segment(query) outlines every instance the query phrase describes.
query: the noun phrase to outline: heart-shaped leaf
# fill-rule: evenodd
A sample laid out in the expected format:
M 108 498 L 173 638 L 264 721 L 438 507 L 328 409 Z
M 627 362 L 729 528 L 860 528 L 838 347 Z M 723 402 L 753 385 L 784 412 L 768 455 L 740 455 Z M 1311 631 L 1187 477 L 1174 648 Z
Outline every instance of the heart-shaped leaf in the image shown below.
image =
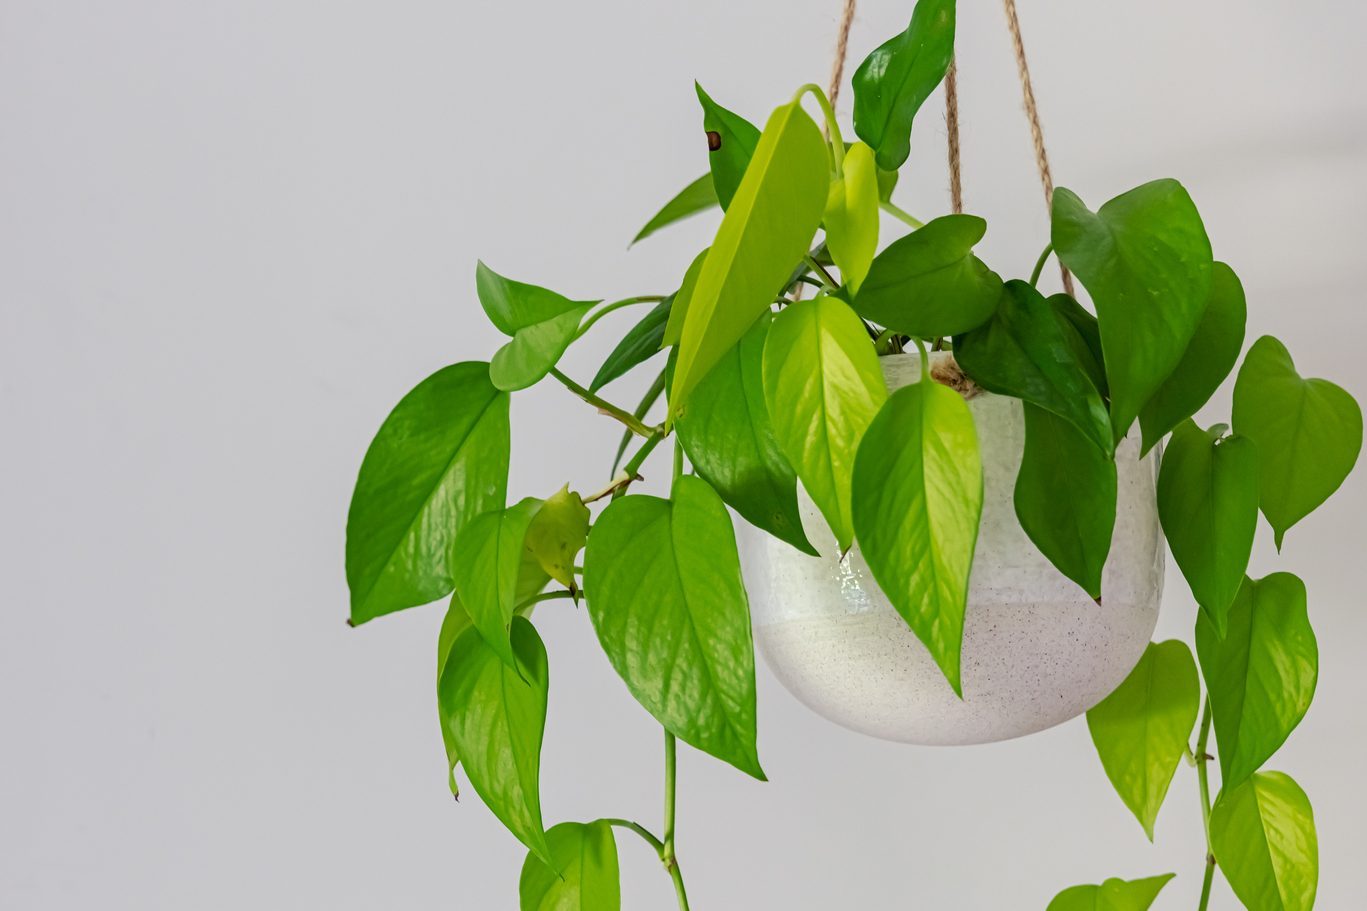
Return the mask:
M 1112 430 L 1116 442 L 1123 438 L 1143 407 L 1180 364 L 1206 309 L 1211 289 L 1212 253 L 1201 218 L 1185 189 L 1174 180 L 1160 180 L 1143 185 L 1107 202 L 1093 214 L 1073 192 L 1059 187 L 1053 196 L 1052 243 L 1061 261 L 1078 276 L 1091 295 L 1097 311 L 1110 392 Z
M 524 542 L 529 525 L 541 506 L 541 500 L 526 498 L 513 506 L 485 513 L 472 520 L 459 532 L 453 545 L 450 565 L 457 596 L 481 636 L 509 667 L 517 667 L 510 640 L 510 627 L 517 601 L 517 588 L 525 550 Z
M 763 392 L 763 355 L 772 317 L 766 312 L 699 385 L 691 407 L 675 428 L 697 474 L 709 483 L 724 500 L 749 522 L 808 554 L 817 553 L 804 534 L 796 494 L 796 476 L 775 439 Z
M 713 177 L 710 173 L 701 176 L 689 184 L 667 203 L 649 220 L 632 240 L 631 246 L 663 228 L 711 208 L 719 205 Z
M 1172 873 L 1133 881 L 1124 881 L 1116 878 L 1108 879 L 1099 885 L 1082 885 L 1071 887 L 1058 894 L 1049 904 L 1046 911 L 1148 911 L 1161 890 L 1176 875 Z
M 504 278 L 481 262 L 477 266 L 476 280 L 478 296 L 488 318 L 501 332 L 512 337 L 495 355 L 490 364 L 489 376 L 496 387 L 506 391 L 515 391 L 535 384 L 553 368 L 575 337 L 581 320 L 598 301 L 572 301 L 548 289 Z
M 614 500 L 593 524 L 585 553 L 585 588 L 589 613 L 602 646 L 612 664 L 638 702 L 674 736 L 763 780 L 756 750 L 755 669 L 749 610 L 730 518 L 722 501 L 704 480 L 685 475 L 674 482 L 671 500 L 635 494 Z
M 858 449 L 853 478 L 853 524 L 862 553 L 883 592 L 928 649 L 957 695 L 962 696 L 960 657 L 967 592 L 982 505 L 982 469 L 973 419 L 960 394 L 929 380 L 924 372 L 921 381 L 892 393 L 869 426 Z
M 955 0 L 917 0 L 908 29 L 877 48 L 860 64 L 853 76 L 855 130 L 859 137 L 875 150 L 878 167 L 894 172 L 905 162 L 909 154 L 912 123 L 920 107 L 944 77 L 953 56 L 955 29 Z
M 851 481 L 856 455 L 862 436 L 888 394 L 875 351 L 861 321 L 847 305 L 834 297 L 821 297 L 786 306 L 773 321 L 763 356 L 764 392 L 775 439 L 834 533 L 841 550 L 848 548 L 854 536 L 850 502 Z
M 575 591 L 574 558 L 585 545 L 590 523 L 590 513 L 579 494 L 569 490 L 567 485 L 545 500 L 532 518 L 525 532 L 525 547 L 546 574 L 571 590 Z
M 825 242 L 836 265 L 840 270 L 843 283 L 851 292 L 856 291 L 867 274 L 877 249 L 880 211 L 880 191 L 877 169 L 871 148 L 862 143 L 854 143 L 844 155 L 842 176 L 831 183 L 824 215 Z
M 1257 773 L 1235 789 L 1221 793 L 1213 809 L 1210 822 L 1213 851 L 1235 895 L 1249 911 L 1310 911 L 1314 907 L 1318 878 L 1318 846 L 1312 808 L 1307 796 L 1292 778 L 1280 772 Z
M 1306 591 L 1300 579 L 1288 573 L 1276 573 L 1259 580 L 1246 579 L 1228 614 L 1228 629 L 1222 638 L 1204 616 L 1196 628 L 1196 646 L 1211 702 L 1224 788 L 1233 789 L 1245 781 L 1275 753 L 1303 718 L 1314 696 L 1318 673 L 1318 645 L 1308 618 Z
M 658 354 L 662 347 L 666 327 L 670 317 L 675 296 L 671 295 L 654 306 L 620 341 L 602 364 L 589 386 L 590 391 L 594 392 Z
M 1081 586 L 1094 599 L 1100 599 L 1103 569 L 1110 549 L 1116 514 L 1117 492 L 1117 464 L 1066 420 L 1029 402 L 1024 402 L 1025 441 L 1021 464 L 1014 490 L 1014 507 L 1022 528 L 1045 557 L 1066 576 Z
M 466 362 L 444 368 L 420 383 L 394 408 L 371 443 L 361 467 L 348 514 L 346 542 L 346 575 L 351 594 L 351 622 L 356 625 L 387 613 L 430 602 L 451 592 L 453 585 L 448 565 L 452 540 L 460 528 L 478 513 L 504 506 L 509 455 L 508 397 L 489 381 L 488 363 Z
M 1154 824 L 1197 717 L 1200 698 L 1200 686 L 1196 665 L 1186 644 L 1176 640 L 1150 644 L 1135 668 L 1115 691 L 1086 714 L 1089 730 L 1107 775 L 1118 794 L 1140 822 L 1152 842 Z
M 1250 439 L 1236 435 L 1225 436 L 1225 425 L 1216 425 L 1204 432 L 1189 418 L 1177 427 L 1162 459 L 1157 488 L 1158 512 L 1169 546 L 1200 607 L 1219 635 L 1224 636 L 1226 615 L 1245 577 L 1256 530 L 1258 506 L 1258 451 Z
M 862 317 L 906 335 L 925 338 L 959 334 L 984 324 L 992 315 L 1002 294 L 1002 280 L 971 252 L 986 232 L 986 221 L 973 215 L 948 215 L 936 219 L 889 245 L 876 256 L 866 278 L 854 298 L 854 307 Z
M 545 835 L 553 862 L 549 865 L 534 854 L 529 854 L 524 862 L 519 883 L 520 911 L 621 911 L 619 864 L 615 840 L 610 824 L 603 819 L 590 823 L 562 823 L 551 828 Z
M 771 305 L 788 280 L 795 264 L 805 255 L 825 208 L 829 171 L 827 147 L 815 124 L 795 101 L 776 109 L 770 118 L 704 262 L 687 305 L 670 399 L 671 419 L 676 419 L 686 407 L 689 395 L 705 375 Z
M 515 836 L 544 862 L 553 863 L 543 830 L 539 793 L 539 762 L 547 705 L 548 674 L 545 649 L 530 622 L 519 616 L 512 621 L 511 641 L 517 667 L 508 667 L 473 627 L 457 635 L 439 683 L 440 706 L 446 726 L 471 783 L 486 805 Z
M 1145 405 L 1139 415 L 1143 436 L 1143 452 L 1147 453 L 1163 436 L 1197 411 L 1207 402 L 1236 364 L 1243 344 L 1246 319 L 1246 306 L 1243 288 L 1234 272 L 1225 263 L 1213 262 L 1210 298 L 1194 335 L 1177 367 Z
M 703 125 L 708 134 L 709 162 L 715 196 L 723 210 L 728 208 L 739 186 L 760 139 L 761 131 L 744 118 L 716 104 L 699 84 L 695 83 L 696 92 L 704 113 Z
M 1088 364 L 1083 361 L 1086 343 L 1073 324 L 1026 282 L 1008 281 L 996 310 L 986 324 L 954 339 L 955 358 L 963 370 L 979 384 L 990 391 L 1026 400 L 1069 421 L 1108 456 L 1115 450 L 1106 406 L 1090 376 Z
M 1362 413 L 1355 399 L 1343 389 L 1324 379 L 1304 379 L 1297 373 L 1290 354 L 1280 340 L 1264 335 L 1251 346 L 1236 380 L 1233 402 L 1233 430 L 1253 440 L 1259 451 L 1260 507 L 1275 532 L 1276 546 L 1280 549 L 1286 531 L 1324 502 L 1338 488 L 1354 466 L 1362 446 Z

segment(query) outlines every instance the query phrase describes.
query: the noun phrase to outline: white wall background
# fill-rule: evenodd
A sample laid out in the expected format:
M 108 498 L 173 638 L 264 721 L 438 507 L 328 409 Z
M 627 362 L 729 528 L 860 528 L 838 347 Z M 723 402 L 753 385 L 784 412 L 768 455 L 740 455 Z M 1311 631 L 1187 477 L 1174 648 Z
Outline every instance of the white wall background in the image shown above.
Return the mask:
M 804 80 L 825 81 L 839 0 L 528 3 L 3 0 L 0 4 L 0 543 L 5 613 L 0 653 L 0 907 L 17 909 L 512 908 L 522 852 L 473 795 L 456 806 L 445 791 L 433 691 L 437 606 L 348 630 L 342 564 L 344 515 L 355 471 L 371 434 L 401 393 L 440 365 L 489 355 L 499 343 L 473 298 L 474 260 L 583 298 L 667 290 L 712 228 L 702 220 L 626 252 L 625 243 L 656 206 L 706 167 L 691 80 L 756 121 Z M 1024 0 L 1021 10 L 1057 178 L 1093 204 L 1154 176 L 1182 178 L 1249 293 L 1251 333 L 1285 338 L 1303 368 L 1367 395 L 1361 270 L 1367 190 L 1367 7 L 1341 0 L 1303 2 Z M 1015 743 L 955 750 L 906 748 L 845 733 L 805 711 L 761 670 L 761 752 L 772 781 L 763 786 L 689 749 L 681 759 L 680 851 L 696 908 L 1040 909 L 1066 884 L 1177 871 L 1159 908 L 1195 907 L 1203 856 L 1194 773 L 1180 767 L 1152 847 L 1107 784 L 1081 721 Z M 1367 613 L 1363 604 L 1364 472 L 1293 534 L 1277 559 L 1263 530 L 1253 572 L 1289 568 L 1306 578 L 1322 652 L 1321 691 L 1307 719 L 1277 760 L 1313 797 L 1322 847 L 1321 909 L 1362 908 Z M 557 608 L 539 614 L 554 674 L 543 778 L 547 821 L 615 814 L 659 821 L 660 736 L 599 654 L 584 612 Z M 962 3 L 960 42 L 966 204 L 991 220 L 985 255 L 1002 273 L 1025 274 L 1047 232 L 1001 11 L 996 3 Z M 518 495 L 601 482 L 614 428 L 554 387 L 516 396 L 513 486 Z M 947 209 L 939 98 L 923 113 L 898 201 L 919 214 Z M 642 844 L 620 837 L 628 909 L 671 908 L 670 885 Z M 912 3 L 865 0 L 851 38 L 854 61 L 904 25 Z M 1188 638 L 1194 607 L 1174 571 L 1159 634 Z M 567 363 L 587 377 L 607 347 L 598 331 Z M 1237 907 L 1222 885 L 1213 907 Z M 1205 416 L 1224 413 L 1227 389 Z

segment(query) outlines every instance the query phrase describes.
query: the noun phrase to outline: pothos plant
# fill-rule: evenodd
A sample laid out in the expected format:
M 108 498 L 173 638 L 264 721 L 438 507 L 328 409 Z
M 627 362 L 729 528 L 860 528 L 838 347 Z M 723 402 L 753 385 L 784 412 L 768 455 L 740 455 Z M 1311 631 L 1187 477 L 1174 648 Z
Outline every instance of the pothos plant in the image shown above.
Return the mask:
M 456 363 L 423 380 L 390 413 L 364 457 L 348 516 L 346 562 L 353 624 L 452 595 L 437 645 L 440 717 L 452 792 L 460 766 L 478 795 L 528 851 L 519 887 L 523 909 L 618 909 L 620 900 L 614 829 L 633 832 L 653 848 L 688 908 L 675 839 L 676 738 L 760 780 L 752 633 L 729 507 L 748 523 L 810 554 L 797 506 L 799 480 L 845 550 L 857 541 L 878 583 L 961 696 L 959 651 L 982 498 L 982 473 L 973 421 L 961 393 L 928 377 L 926 349 L 947 350 L 977 387 L 1021 400 L 1027 433 L 1013 501 L 1022 529 L 1055 567 L 1099 602 L 1117 504 L 1116 444 L 1136 431 L 1146 453 L 1166 439 L 1155 504 L 1169 545 L 1194 597 L 1196 658 L 1180 640 L 1151 644 L 1129 677 L 1086 717 L 1105 772 L 1148 836 L 1182 757 L 1195 765 L 1208 847 L 1200 907 L 1205 908 L 1217 867 L 1248 909 L 1310 909 L 1317 889 L 1317 846 L 1310 801 L 1291 776 L 1263 768 L 1306 713 L 1317 682 L 1317 651 L 1302 580 L 1284 571 L 1256 580 L 1245 576 L 1261 510 L 1277 541 L 1340 486 L 1360 453 L 1361 411 L 1347 392 L 1322 379 L 1302 379 L 1284 345 L 1268 335 L 1252 343 L 1236 373 L 1231 421 L 1204 428 L 1191 419 L 1234 369 L 1244 345 L 1245 297 L 1233 269 L 1216 260 L 1196 206 L 1178 181 L 1154 180 L 1093 209 L 1065 188 L 1053 194 L 1050 237 L 1030 278 L 1005 281 L 973 253 L 987 226 L 976 216 L 952 213 L 923 223 L 890 202 L 918 109 L 947 73 L 955 42 L 953 0 L 919 0 L 907 30 L 874 50 L 853 75 L 855 144 L 846 145 L 824 92 L 808 84 L 757 128 L 698 89 L 711 167 L 656 214 L 635 239 L 706 209 L 724 210 L 714 241 L 683 270 L 676 291 L 605 303 L 574 300 L 478 266 L 475 289 L 487 317 L 510 340 L 487 362 Z M 664 728 L 666 812 L 660 831 L 614 817 L 545 827 L 537 778 L 549 687 L 547 654 L 531 614 L 544 601 L 582 598 L 605 654 L 634 697 Z M 507 501 L 510 394 L 550 378 L 624 427 L 616 461 L 637 447 L 601 490 Z M 650 305 L 586 385 L 558 370 L 558 359 L 608 312 Z M 1147 909 L 1171 875 L 1067 888 L 1048 909 Z M 668 499 L 632 492 L 645 461 L 673 436 L 673 480 Z M 1043 295 L 1035 286 L 1051 254 L 1082 281 L 1095 313 L 1067 294 Z M 878 357 L 907 349 L 921 352 L 921 381 L 888 394 Z M 601 387 L 650 362 L 658 372 L 634 409 L 609 403 Z M 880 250 L 880 212 L 892 214 L 907 229 Z M 801 104 L 808 95 L 819 105 L 826 135 Z M 1212 803 L 1210 776 L 1217 755 L 1221 788 Z M 648 416 L 663 395 L 669 407 L 658 422 Z

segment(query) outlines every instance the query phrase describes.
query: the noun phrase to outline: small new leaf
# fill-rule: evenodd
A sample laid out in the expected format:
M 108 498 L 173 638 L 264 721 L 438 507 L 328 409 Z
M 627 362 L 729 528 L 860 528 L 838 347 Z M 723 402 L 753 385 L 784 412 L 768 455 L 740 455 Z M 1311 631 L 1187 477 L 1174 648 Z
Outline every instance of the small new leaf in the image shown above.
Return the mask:
M 1058 894 L 1049 904 L 1046 911 L 1149 911 L 1159 892 L 1176 874 L 1168 874 L 1132 881 L 1126 881 L 1115 878 L 1108 879 L 1099 885 L 1082 885 L 1071 887 Z
M 577 554 L 584 547 L 589 529 L 590 513 L 579 494 L 568 489 L 567 485 L 543 502 L 527 527 L 525 535 L 525 546 L 546 574 L 571 590 L 575 590 L 574 561 Z
M 880 209 L 880 190 L 877 170 L 871 149 L 863 143 L 854 143 L 844 156 L 842 177 L 831 182 L 824 215 L 825 241 L 836 266 L 840 269 L 843 283 L 852 292 L 856 291 L 867 274 L 877 249 Z
M 512 339 L 496 353 L 490 364 L 489 375 L 495 386 L 506 391 L 515 391 L 535 384 L 553 368 L 575 337 L 581 321 L 597 301 L 572 301 L 550 290 L 505 278 L 480 262 L 477 267 L 476 284 L 481 304 L 492 324 Z
M 590 823 L 567 822 L 555 826 L 545 834 L 552 861 L 548 864 L 533 853 L 528 855 L 523 866 L 519 883 L 520 911 L 621 911 L 619 864 L 615 840 L 610 824 L 603 819 Z

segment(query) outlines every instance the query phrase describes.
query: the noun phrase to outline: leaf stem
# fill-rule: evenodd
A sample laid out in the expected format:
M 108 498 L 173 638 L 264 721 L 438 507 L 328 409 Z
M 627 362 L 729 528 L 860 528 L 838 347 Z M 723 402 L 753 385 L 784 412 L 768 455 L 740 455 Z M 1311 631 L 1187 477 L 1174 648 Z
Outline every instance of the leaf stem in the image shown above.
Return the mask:
M 879 203 L 881 209 L 914 229 L 918 229 L 924 226 L 924 222 L 903 210 L 889 200 L 884 200 Z
M 912 340 L 915 344 L 919 353 L 919 363 L 921 375 L 920 380 L 924 383 L 930 382 L 929 375 L 929 357 L 923 341 L 918 337 L 913 336 Z
M 638 471 L 648 456 L 664 437 L 664 431 L 657 428 L 645 441 L 623 468 L 619 476 L 610 487 L 611 491 L 611 498 L 614 500 L 624 494 L 630 484 L 638 478 Z
M 804 94 L 811 94 L 817 101 L 821 108 L 826 123 L 830 152 L 834 174 L 838 178 L 843 175 L 843 160 L 845 153 L 844 143 L 834 111 L 824 91 L 815 83 L 809 83 L 799 87 L 792 100 L 798 103 Z
M 1208 695 L 1203 706 L 1195 756 L 1206 845 L 1206 859 L 1202 891 L 1197 911 L 1206 911 L 1210 898 L 1216 862 L 1211 839 L 1211 807 L 1208 768 L 1211 757 L 1207 750 L 1211 726 L 1211 709 Z
M 550 374 L 572 392 L 586 402 L 597 407 L 600 412 L 616 419 L 636 434 L 645 437 L 651 436 L 657 430 L 648 426 L 629 412 L 608 402 L 566 376 L 556 368 L 551 368 Z
M 533 605 L 539 603 L 552 600 L 570 598 L 574 597 L 575 593 L 568 590 L 556 590 L 539 594 L 526 599 L 517 604 L 514 609 L 516 611 Z
M 837 290 L 838 285 L 833 277 L 814 257 L 809 254 L 804 254 L 804 262 L 820 276 L 822 286 L 827 290 L 832 291 Z
M 1045 247 L 1032 271 L 1029 282 L 1032 287 L 1036 287 L 1044 267 L 1049 257 L 1055 251 L 1051 242 Z
M 620 818 L 606 818 L 602 820 L 612 826 L 629 830 L 634 832 L 650 845 L 657 855 L 662 857 L 664 846 L 660 839 L 644 827 L 636 822 Z
M 661 858 L 674 884 L 680 911 L 689 911 L 689 905 L 681 872 L 675 852 L 676 759 L 676 737 L 666 730 L 665 735 L 665 797 L 663 839 Z
M 607 304 L 589 315 L 579 326 L 574 336 L 575 340 L 580 338 L 600 319 L 607 314 L 619 309 L 641 303 L 658 303 L 665 299 L 661 295 L 644 295 L 627 298 Z

